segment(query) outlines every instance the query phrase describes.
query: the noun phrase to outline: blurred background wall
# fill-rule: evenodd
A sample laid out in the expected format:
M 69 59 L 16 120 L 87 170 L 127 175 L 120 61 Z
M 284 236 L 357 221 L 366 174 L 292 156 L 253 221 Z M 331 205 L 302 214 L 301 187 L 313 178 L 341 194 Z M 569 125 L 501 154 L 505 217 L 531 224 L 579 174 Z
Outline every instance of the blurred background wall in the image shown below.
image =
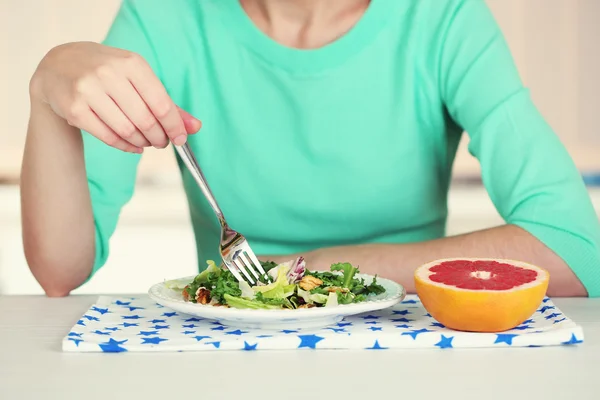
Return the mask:
M 592 184 L 600 174 L 600 131 L 596 120 L 600 110 L 600 46 L 597 41 L 600 36 L 600 0 L 487 0 L 506 36 L 523 79 L 531 91 L 536 104 L 560 137 L 583 174 L 590 183 L 589 191 L 598 210 L 600 210 L 600 192 Z M 0 161 L 0 293 L 42 293 L 39 287 L 28 271 L 22 251 L 19 214 L 18 180 L 29 110 L 28 82 L 39 61 L 49 49 L 64 42 L 85 40 L 102 41 L 121 0 L 0 0 L 0 6 Z M 92 282 L 76 292 L 82 293 L 144 292 L 151 283 L 167 278 L 193 274 L 196 267 L 194 244 L 172 152 L 151 150 L 146 152 L 140 165 L 138 186 L 133 201 L 126 207 L 113 240 L 109 262 Z M 455 181 L 451 192 L 449 234 L 484 228 L 502 223 L 483 189 L 478 183 L 479 164 L 466 152 L 466 141 L 461 144 L 455 167 Z

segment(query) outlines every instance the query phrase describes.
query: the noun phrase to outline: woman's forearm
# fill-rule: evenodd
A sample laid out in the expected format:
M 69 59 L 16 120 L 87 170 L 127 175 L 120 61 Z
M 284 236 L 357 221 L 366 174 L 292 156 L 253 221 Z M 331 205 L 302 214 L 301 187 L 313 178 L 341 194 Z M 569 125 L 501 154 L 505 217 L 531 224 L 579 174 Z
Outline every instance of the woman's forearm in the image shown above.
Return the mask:
M 44 103 L 32 100 L 30 117 L 21 174 L 21 207 L 24 247 L 25 255 L 32 273 L 49 296 L 64 296 L 83 282 L 90 273 L 95 255 L 94 226 L 91 204 L 85 171 L 82 138 L 79 130 L 71 126 L 63 119 L 59 117 Z
M 514 225 L 505 225 L 480 231 L 423 242 L 403 244 L 372 244 L 324 248 L 306 254 L 307 264 L 312 269 L 328 269 L 332 263 L 349 262 L 359 267 L 362 272 L 379 275 L 399 282 L 410 292 L 414 292 L 413 272 L 418 266 L 437 259 L 456 257 L 478 257 L 514 259 L 532 263 L 548 270 L 551 276 L 548 294 L 555 296 L 586 296 L 587 292 L 582 284 L 564 261 L 536 238 L 524 230 Z M 290 257 L 272 257 L 266 256 L 260 258 L 283 262 Z

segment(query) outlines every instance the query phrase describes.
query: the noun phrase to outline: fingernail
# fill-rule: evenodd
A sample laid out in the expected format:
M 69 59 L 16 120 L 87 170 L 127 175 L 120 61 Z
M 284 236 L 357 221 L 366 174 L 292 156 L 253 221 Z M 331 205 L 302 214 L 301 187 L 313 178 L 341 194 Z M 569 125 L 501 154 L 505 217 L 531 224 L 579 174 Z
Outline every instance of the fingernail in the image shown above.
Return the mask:
M 173 141 L 174 144 L 178 146 L 185 144 L 186 140 L 186 135 L 178 135 Z

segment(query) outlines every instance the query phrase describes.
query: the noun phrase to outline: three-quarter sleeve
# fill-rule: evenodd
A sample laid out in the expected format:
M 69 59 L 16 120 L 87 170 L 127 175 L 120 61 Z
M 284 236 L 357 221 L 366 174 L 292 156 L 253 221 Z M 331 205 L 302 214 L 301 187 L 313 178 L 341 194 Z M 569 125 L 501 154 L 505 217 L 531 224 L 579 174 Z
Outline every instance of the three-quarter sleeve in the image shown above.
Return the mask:
M 480 163 L 483 183 L 494 205 L 507 224 L 517 225 L 533 235 L 562 258 L 571 268 L 586 288 L 589 296 L 600 296 L 600 224 L 581 176 L 572 159 L 558 137 L 535 106 L 528 90 L 522 83 L 505 39 L 497 23 L 483 0 L 456 0 L 452 15 L 440 41 L 438 82 L 442 97 L 449 114 L 469 135 L 469 151 Z

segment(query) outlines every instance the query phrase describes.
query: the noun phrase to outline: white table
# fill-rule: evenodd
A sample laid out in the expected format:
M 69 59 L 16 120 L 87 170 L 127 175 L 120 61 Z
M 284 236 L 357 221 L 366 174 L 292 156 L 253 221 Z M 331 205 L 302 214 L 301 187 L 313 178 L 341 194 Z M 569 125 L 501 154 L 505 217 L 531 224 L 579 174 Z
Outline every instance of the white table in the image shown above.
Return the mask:
M 571 399 L 575 400 L 600 399 L 600 299 L 553 299 L 559 308 L 584 328 L 585 342 L 577 347 L 382 351 L 312 351 L 188 353 L 148 353 L 82 354 L 61 352 L 61 339 L 96 298 L 96 296 L 73 296 L 61 299 L 50 299 L 40 296 L 0 296 L 0 400 L 137 399 L 190 399 L 207 400 L 218 399 L 304 399 L 433 399 Z M 190 390 L 194 385 L 198 388 L 195 395 Z

